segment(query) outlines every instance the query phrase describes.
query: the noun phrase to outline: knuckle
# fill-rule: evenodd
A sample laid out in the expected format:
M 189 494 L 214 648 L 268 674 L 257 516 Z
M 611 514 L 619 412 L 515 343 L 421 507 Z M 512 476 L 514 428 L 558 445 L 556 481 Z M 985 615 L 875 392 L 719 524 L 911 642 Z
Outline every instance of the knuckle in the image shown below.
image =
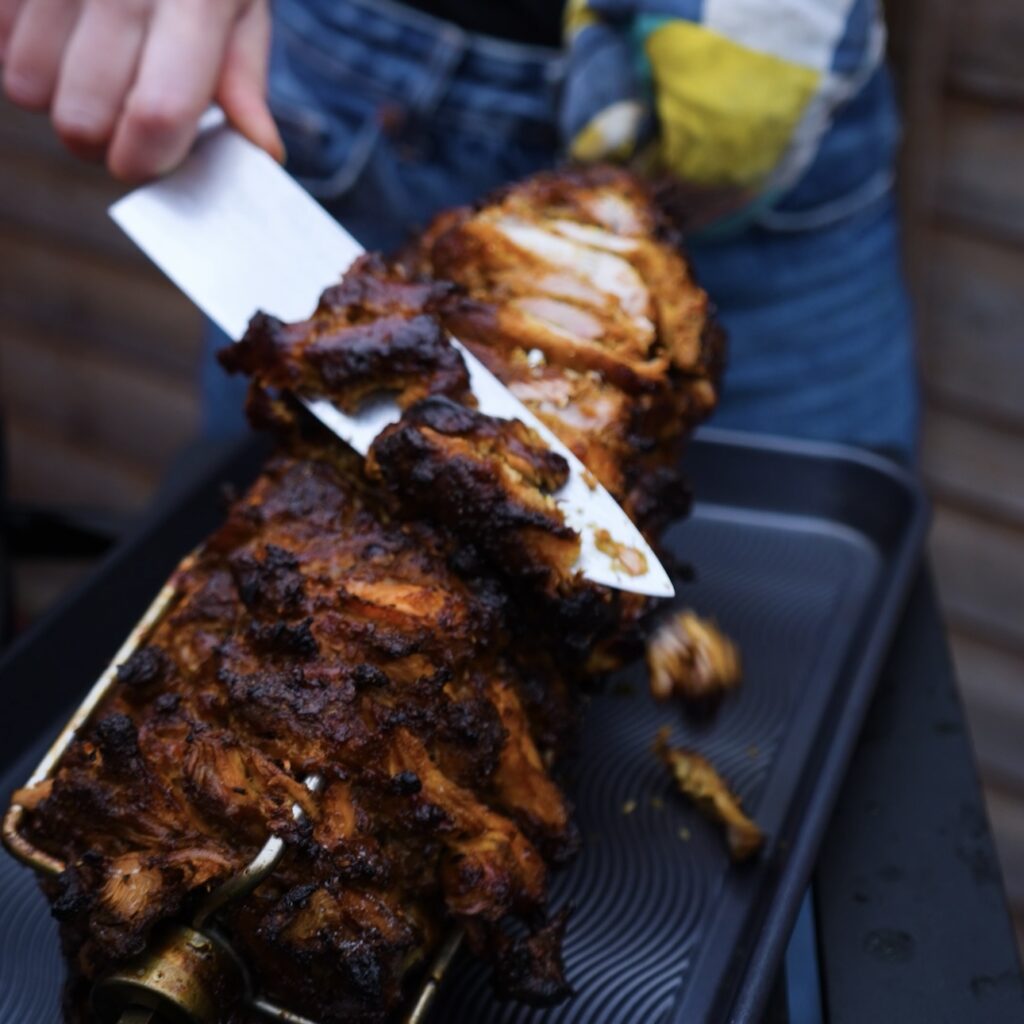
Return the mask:
M 141 99 L 130 101 L 125 112 L 126 120 L 133 130 L 145 136 L 154 136 L 159 137 L 173 134 L 186 126 L 192 114 L 183 104 L 168 97 L 156 99 Z
M 8 4 L 0 4 L 0 46 L 6 48 L 9 44 L 12 36 L 17 13 L 19 9 L 17 4 L 6 3 Z
M 4 90 L 13 104 L 33 110 L 45 110 L 50 106 L 59 66 L 52 53 L 38 40 L 16 39 L 7 55 L 2 68 Z
M 126 184 L 133 185 L 146 180 L 156 175 L 157 169 L 154 162 L 144 154 L 124 151 L 124 147 L 118 149 L 115 142 L 115 148 L 108 152 L 107 161 L 108 170 L 114 178 Z
M 15 105 L 31 110 L 45 110 L 49 102 L 49 90 L 41 78 L 14 61 L 10 61 L 3 67 L 3 90 L 10 101 Z
M 66 142 L 93 145 L 98 145 L 109 141 L 112 128 L 109 118 L 100 111 L 84 108 L 71 109 L 58 103 L 52 113 L 53 126 L 60 138 Z
M 190 17 L 207 19 L 210 23 L 232 17 L 232 10 L 237 4 L 232 0 L 173 0 L 177 10 Z
M 125 19 L 137 19 L 145 17 L 152 7 L 152 0 L 87 0 L 88 6 L 120 20 Z

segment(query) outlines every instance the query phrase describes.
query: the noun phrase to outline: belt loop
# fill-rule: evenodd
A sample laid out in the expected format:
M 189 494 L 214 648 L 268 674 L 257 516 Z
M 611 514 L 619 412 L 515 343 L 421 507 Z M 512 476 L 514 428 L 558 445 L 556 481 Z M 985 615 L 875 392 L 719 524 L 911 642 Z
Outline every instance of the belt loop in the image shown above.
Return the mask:
M 424 81 L 412 99 L 410 112 L 414 118 L 429 118 L 443 99 L 449 87 L 452 78 L 467 50 L 467 34 L 457 26 L 446 23 L 437 36 L 436 42 L 427 58 Z

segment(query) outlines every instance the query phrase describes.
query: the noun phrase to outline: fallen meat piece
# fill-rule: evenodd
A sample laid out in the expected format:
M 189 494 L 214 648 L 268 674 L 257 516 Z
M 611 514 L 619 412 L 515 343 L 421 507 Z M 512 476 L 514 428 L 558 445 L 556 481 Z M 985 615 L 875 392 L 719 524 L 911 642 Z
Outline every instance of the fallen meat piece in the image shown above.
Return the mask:
M 738 650 L 733 642 L 708 620 L 702 619 L 690 610 L 682 610 L 662 622 L 648 640 L 646 652 L 651 694 L 657 699 L 663 700 L 675 695 L 703 704 L 716 699 L 737 686 L 741 678 L 741 664 Z
M 379 391 L 392 392 L 402 408 L 428 395 L 441 394 L 466 402 L 469 396 L 468 375 L 460 353 L 452 346 L 436 314 L 453 287 L 443 282 L 412 281 L 400 268 L 387 264 L 377 255 L 366 254 L 355 262 L 338 285 L 326 290 L 312 319 L 290 325 L 263 313 L 255 315 L 243 340 L 220 351 L 220 362 L 229 372 L 250 375 L 253 389 L 283 388 L 299 394 L 328 396 L 345 410 L 353 413 L 365 397 Z
M 666 726 L 657 733 L 654 750 L 672 771 L 681 792 L 692 799 L 704 813 L 724 826 L 728 845 L 732 859 L 737 862 L 747 860 L 760 849 L 764 837 L 758 826 L 744 814 L 738 799 L 710 763 L 699 753 L 669 746 L 669 730 Z

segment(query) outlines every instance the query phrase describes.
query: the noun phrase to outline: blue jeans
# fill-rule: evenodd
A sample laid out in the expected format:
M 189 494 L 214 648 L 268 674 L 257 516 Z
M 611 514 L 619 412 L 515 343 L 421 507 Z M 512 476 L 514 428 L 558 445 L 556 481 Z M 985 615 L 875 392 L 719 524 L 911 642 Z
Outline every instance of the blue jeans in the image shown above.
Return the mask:
M 898 224 L 892 196 L 888 195 L 829 228 L 785 234 L 752 227 L 737 239 L 725 242 L 694 242 L 689 246 L 699 279 L 713 299 L 728 336 L 728 366 L 715 424 L 758 432 L 842 442 L 887 451 L 911 462 L 916 451 L 918 403 L 910 311 L 900 265 Z
M 557 162 L 556 104 L 564 65 L 559 52 L 475 36 L 389 0 L 276 0 L 270 99 L 287 147 L 291 172 L 368 248 L 394 249 L 444 207 L 470 202 L 495 187 Z M 910 316 L 899 260 L 896 216 L 888 184 L 876 185 L 891 158 L 894 115 L 882 80 L 836 126 L 835 138 L 776 219 L 726 238 L 694 240 L 690 247 L 698 277 L 710 293 L 729 336 L 729 361 L 717 423 L 747 430 L 840 441 L 890 450 L 911 459 L 916 445 L 917 399 Z M 227 380 L 209 358 L 204 368 L 206 428 L 213 435 L 241 428 L 241 384 Z M 853 152 L 872 155 L 858 182 L 837 185 L 852 201 L 829 194 L 829 180 L 850 169 Z M 210 349 L 224 343 L 223 337 L 211 336 Z

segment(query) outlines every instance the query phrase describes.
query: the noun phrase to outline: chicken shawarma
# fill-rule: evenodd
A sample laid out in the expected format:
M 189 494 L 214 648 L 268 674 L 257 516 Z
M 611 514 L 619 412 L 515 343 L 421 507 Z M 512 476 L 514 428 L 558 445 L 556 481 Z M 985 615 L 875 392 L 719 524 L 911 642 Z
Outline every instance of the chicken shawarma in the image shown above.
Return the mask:
M 462 359 L 446 338 L 452 331 L 566 442 L 651 534 L 686 501 L 675 467 L 686 433 L 713 408 L 722 346 L 702 292 L 642 186 L 624 172 L 600 169 L 542 174 L 473 208 L 446 213 L 396 263 L 364 256 L 301 324 L 256 316 L 245 338 L 222 355 L 225 367 L 251 376 L 250 414 L 281 431 L 281 447 L 220 527 L 177 571 L 173 603 L 140 647 L 119 668 L 114 690 L 75 739 L 53 778 L 17 795 L 31 840 L 68 866 L 47 888 L 70 964 L 69 1017 L 81 1013 L 89 983 L 140 953 L 165 921 L 186 919 L 207 893 L 242 869 L 271 834 L 284 840 L 285 854 L 266 881 L 221 911 L 218 922 L 263 992 L 280 1004 L 324 1024 L 386 1021 L 407 996 L 417 971 L 452 926 L 460 926 L 476 954 L 492 962 L 500 991 L 528 1002 L 552 1003 L 570 994 L 559 954 L 567 913 L 547 903 L 548 874 L 577 846 L 571 812 L 551 767 L 572 726 L 574 694 L 583 675 L 608 664 L 609 636 L 638 619 L 646 601 L 597 588 L 572 571 L 580 542 L 551 498 L 566 477 L 566 464 L 522 424 L 491 419 L 474 408 Z M 348 410 L 382 388 L 398 395 L 404 418 L 381 433 L 365 461 L 305 417 L 278 389 L 327 396 Z M 248 1020 L 239 1008 L 225 1010 L 225 1021 Z

